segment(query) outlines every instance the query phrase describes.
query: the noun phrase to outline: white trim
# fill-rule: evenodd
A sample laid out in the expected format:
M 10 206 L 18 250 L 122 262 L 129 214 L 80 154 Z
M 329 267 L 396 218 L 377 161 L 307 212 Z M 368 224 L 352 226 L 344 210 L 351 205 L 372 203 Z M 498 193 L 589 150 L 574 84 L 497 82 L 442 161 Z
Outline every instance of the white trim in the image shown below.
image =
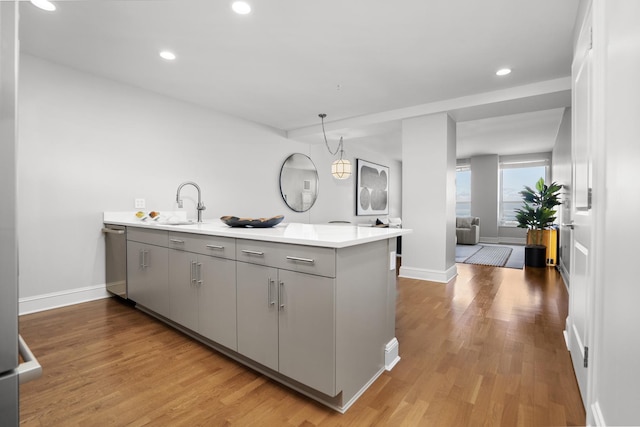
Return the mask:
M 606 423 L 603 415 L 599 405 L 599 401 L 597 401 L 591 405 L 591 410 L 593 418 L 594 421 L 596 426 L 602 427 L 606 427 Z
M 390 342 L 385 345 L 385 369 L 388 371 L 392 370 L 395 365 L 400 361 L 399 352 L 399 342 L 395 336 Z
M 484 237 L 480 236 L 479 241 L 479 243 L 486 243 L 495 244 L 499 244 L 499 238 L 497 237 Z
M 552 156 L 552 152 L 543 152 L 539 153 L 534 153 L 519 155 L 509 155 L 499 156 L 499 161 L 500 167 L 505 169 L 516 168 L 540 166 L 548 166 L 551 164 Z
M 355 403 L 357 399 L 361 397 L 364 392 L 381 376 L 385 369 L 381 369 L 352 397 L 349 401 L 338 407 L 334 406 L 329 406 L 343 414 Z
M 565 285 L 565 287 L 568 293 L 569 293 L 570 282 L 569 279 L 570 276 L 568 271 L 567 271 L 565 266 L 563 262 L 559 262 L 557 265 L 557 269 L 559 272 L 562 278 Z
M 30 297 L 19 298 L 19 315 L 28 314 L 52 309 L 81 303 L 106 298 L 110 296 L 106 289 L 106 284 L 101 284 L 87 287 L 73 289 L 51 293 L 38 295 Z
M 447 283 L 457 275 L 457 268 L 455 264 L 445 271 L 416 268 L 401 266 L 399 276 L 405 278 L 429 281 L 441 283 Z
M 505 244 L 526 245 L 526 238 L 510 237 L 500 237 L 498 238 L 499 242 L 497 243 Z
M 465 158 L 461 159 L 456 159 L 456 172 L 469 170 L 470 172 L 470 158 Z

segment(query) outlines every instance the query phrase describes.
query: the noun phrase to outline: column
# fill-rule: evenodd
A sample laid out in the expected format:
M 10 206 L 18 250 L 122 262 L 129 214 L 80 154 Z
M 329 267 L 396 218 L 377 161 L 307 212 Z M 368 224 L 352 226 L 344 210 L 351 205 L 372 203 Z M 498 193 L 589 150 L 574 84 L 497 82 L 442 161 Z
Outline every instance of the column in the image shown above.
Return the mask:
M 402 262 L 399 276 L 445 283 L 457 275 L 455 260 L 455 210 L 456 124 L 445 112 L 403 120 L 402 126 L 403 174 L 403 227 L 413 229 L 413 233 L 403 237 Z

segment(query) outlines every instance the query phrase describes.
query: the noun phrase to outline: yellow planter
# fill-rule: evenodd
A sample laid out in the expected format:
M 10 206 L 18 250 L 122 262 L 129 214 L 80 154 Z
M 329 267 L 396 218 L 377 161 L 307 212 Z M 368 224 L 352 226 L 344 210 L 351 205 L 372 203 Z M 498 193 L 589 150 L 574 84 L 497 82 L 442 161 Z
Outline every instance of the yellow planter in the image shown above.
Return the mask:
M 557 237 L 557 229 L 548 229 L 546 230 L 529 230 L 527 234 L 527 245 L 533 245 L 538 241 L 537 237 L 538 233 L 542 233 L 542 245 L 546 246 L 546 256 L 545 258 L 548 266 L 555 266 L 557 263 L 557 246 L 558 242 Z

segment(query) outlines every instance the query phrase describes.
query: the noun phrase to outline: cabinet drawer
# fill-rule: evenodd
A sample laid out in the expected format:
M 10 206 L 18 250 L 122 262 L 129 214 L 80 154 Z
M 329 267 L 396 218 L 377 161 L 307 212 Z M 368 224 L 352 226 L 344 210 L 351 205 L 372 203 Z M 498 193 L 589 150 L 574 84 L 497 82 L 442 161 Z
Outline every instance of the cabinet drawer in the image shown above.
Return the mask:
M 140 242 L 158 246 L 166 247 L 168 243 L 168 232 L 160 230 L 152 230 L 143 228 L 139 228 L 127 227 L 127 240 L 132 241 Z
M 186 233 L 176 232 L 169 232 L 168 240 L 170 248 L 206 255 L 229 259 L 235 259 L 235 254 L 236 250 L 235 239 L 215 236 Z
M 244 240 L 239 239 L 236 243 L 236 260 L 283 269 L 329 277 L 335 277 L 335 250 L 331 248 L 326 248 L 300 245 Z

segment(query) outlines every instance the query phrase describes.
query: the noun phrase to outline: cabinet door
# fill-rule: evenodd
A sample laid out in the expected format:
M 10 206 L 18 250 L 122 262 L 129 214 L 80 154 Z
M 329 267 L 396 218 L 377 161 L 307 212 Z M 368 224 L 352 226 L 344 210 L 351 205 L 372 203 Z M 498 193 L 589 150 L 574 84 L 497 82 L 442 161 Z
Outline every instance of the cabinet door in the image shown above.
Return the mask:
M 168 318 L 185 327 L 194 331 L 198 330 L 198 314 L 197 310 L 198 304 L 197 259 L 197 255 L 192 253 L 173 249 L 169 249 L 169 283 L 168 287 L 169 297 L 169 313 Z
M 277 281 L 278 270 L 274 268 L 241 262 L 237 262 L 237 352 L 274 370 L 278 370 L 278 324 Z
M 236 261 L 208 256 L 198 255 L 197 275 L 200 282 L 199 287 L 198 306 L 199 326 L 198 333 L 230 349 L 237 350 L 236 319 Z
M 141 305 L 161 315 L 168 316 L 168 249 L 137 242 L 129 241 L 127 244 L 127 267 L 128 289 L 129 298 Z
M 279 372 L 293 379 L 331 396 L 336 395 L 335 384 L 335 314 L 334 279 L 279 269 L 279 296 L 280 300 L 279 313 Z
M 142 266 L 142 253 L 144 245 L 137 242 L 127 241 L 127 284 L 128 298 L 143 305 L 148 298 L 147 293 L 148 295 L 149 290 L 145 288 L 144 272 Z

